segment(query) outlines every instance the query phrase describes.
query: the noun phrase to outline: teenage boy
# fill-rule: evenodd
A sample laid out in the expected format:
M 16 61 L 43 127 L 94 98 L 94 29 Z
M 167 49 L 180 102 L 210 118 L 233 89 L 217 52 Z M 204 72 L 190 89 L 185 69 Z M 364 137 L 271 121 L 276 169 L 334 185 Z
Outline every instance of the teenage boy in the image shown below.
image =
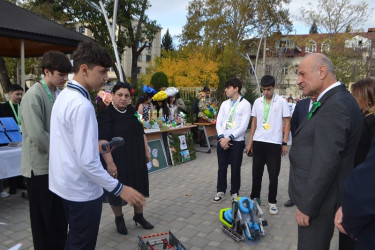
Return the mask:
M 251 105 L 240 93 L 242 86 L 241 80 L 234 78 L 228 80 L 225 84 L 225 94 L 229 99 L 222 103 L 217 119 L 216 128 L 218 135 L 218 144 L 217 148 L 218 166 L 217 193 L 211 202 L 218 203 L 225 197 L 227 186 L 227 172 L 228 164 L 231 164 L 231 188 L 230 193 L 233 201 L 238 196 L 241 182 L 241 167 L 245 145 L 245 141 L 244 137 L 250 118 Z
M 249 141 L 246 147 L 246 153 L 253 152 L 252 185 L 251 199 L 256 199 L 260 204 L 260 196 L 264 166 L 266 163 L 269 175 L 269 192 L 268 196 L 269 208 L 269 213 L 272 215 L 278 214 L 278 209 L 276 205 L 277 201 L 276 199 L 278 186 L 278 180 L 281 164 L 281 155 L 286 155 L 288 151 L 287 144 L 290 128 L 290 122 L 291 116 L 289 107 L 287 101 L 275 93 L 275 80 L 273 76 L 269 75 L 264 75 L 261 80 L 261 85 L 263 96 L 256 99 L 254 103 L 251 116 L 252 120 Z M 283 121 L 285 124 L 285 129 L 283 134 Z
M 48 185 L 49 163 L 50 123 L 51 111 L 58 94 L 68 79 L 68 74 L 72 71 L 72 66 L 69 59 L 62 53 L 57 51 L 49 51 L 43 55 L 41 63 L 42 70 L 44 75 L 40 82 L 35 83 L 26 93 L 22 99 L 22 103 L 20 107 L 23 138 L 22 145 L 21 170 L 23 176 L 29 178 L 28 192 L 31 227 L 34 245 L 34 249 L 64 249 L 67 236 L 67 223 L 64 211 L 60 197 L 49 191 Z
M 51 120 L 51 132 L 50 161 L 50 171 L 49 186 L 50 190 L 62 198 L 69 226 L 68 236 L 65 249 L 95 249 L 102 209 L 102 200 L 103 188 L 127 201 L 131 205 L 144 206 L 145 200 L 142 195 L 130 187 L 124 186 L 116 179 L 110 176 L 101 164 L 99 155 L 97 122 L 94 108 L 91 102 L 89 91 L 94 90 L 100 90 L 108 79 L 108 70 L 112 65 L 112 61 L 108 52 L 102 47 L 90 41 L 81 42 L 73 55 L 73 68 L 74 74 L 73 79 L 61 93 L 52 111 Z M 107 149 L 106 154 L 111 150 Z
M 20 109 L 20 102 L 22 98 L 24 92 L 22 87 L 20 85 L 16 84 L 11 84 L 8 89 L 9 101 L 5 103 L 0 105 L 0 117 L 13 117 L 14 120 L 20 128 L 21 131 Z M 17 188 L 24 189 L 26 189 L 26 186 L 23 181 L 23 177 L 21 176 L 16 176 L 18 177 L 13 177 L 8 179 L 9 185 L 9 194 L 16 194 L 17 192 Z M 1 183 L 2 181 L 0 179 L 0 191 L 2 190 L 1 187 Z

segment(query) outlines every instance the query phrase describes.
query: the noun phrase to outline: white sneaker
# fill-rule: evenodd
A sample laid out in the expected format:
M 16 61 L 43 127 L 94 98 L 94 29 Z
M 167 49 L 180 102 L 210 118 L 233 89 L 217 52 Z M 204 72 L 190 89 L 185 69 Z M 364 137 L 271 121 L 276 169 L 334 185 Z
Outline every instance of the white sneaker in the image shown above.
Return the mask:
M 218 192 L 215 196 L 213 200 L 211 201 L 216 204 L 220 203 L 223 198 L 225 197 L 225 193 L 223 192 Z
M 277 215 L 278 213 L 278 209 L 276 205 L 276 204 L 269 203 L 269 213 L 272 215 Z
M 237 200 L 238 195 L 236 194 L 238 193 L 235 193 L 231 195 L 231 201 L 233 201 Z
M 6 198 L 9 197 L 9 193 L 5 191 L 3 191 L 0 193 L 0 197 L 2 198 Z

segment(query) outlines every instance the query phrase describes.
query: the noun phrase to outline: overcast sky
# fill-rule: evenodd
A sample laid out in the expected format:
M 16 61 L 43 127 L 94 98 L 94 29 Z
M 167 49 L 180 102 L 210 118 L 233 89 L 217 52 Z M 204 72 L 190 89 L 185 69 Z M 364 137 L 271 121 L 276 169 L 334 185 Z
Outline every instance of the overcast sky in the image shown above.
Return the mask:
M 180 35 L 183 27 L 186 23 L 187 8 L 189 0 L 150 0 L 152 6 L 147 11 L 148 15 L 151 20 L 156 20 L 159 25 L 163 28 L 162 33 L 162 37 L 169 28 L 171 36 Z M 290 12 L 294 26 L 295 32 L 298 34 L 305 34 L 309 32 L 310 26 L 307 27 L 305 24 L 300 22 L 296 20 L 296 16 L 300 16 L 300 8 L 308 2 L 316 2 L 318 1 L 306 0 L 292 0 L 289 6 Z M 371 16 L 370 20 L 363 24 L 362 28 L 364 28 L 367 32 L 367 28 L 371 27 L 375 28 L 375 13 Z M 373 13 L 375 12 L 375 0 L 366 0 L 371 8 L 373 8 Z M 353 0 L 350 2 L 354 3 L 361 2 L 358 0 Z M 177 39 L 174 39 L 174 43 L 177 43 Z

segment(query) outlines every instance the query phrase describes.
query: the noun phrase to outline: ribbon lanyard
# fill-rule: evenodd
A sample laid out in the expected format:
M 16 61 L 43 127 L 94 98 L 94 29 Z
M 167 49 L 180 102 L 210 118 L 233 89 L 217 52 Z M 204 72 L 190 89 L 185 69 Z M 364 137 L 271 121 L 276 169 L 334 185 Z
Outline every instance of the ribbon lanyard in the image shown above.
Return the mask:
M 233 109 L 229 112 L 231 113 L 229 118 L 228 122 L 232 122 L 233 120 L 233 116 L 234 118 L 236 108 L 241 98 L 241 96 L 239 96 L 239 97 L 235 104 L 233 105 L 232 105 L 231 109 Z
M 20 126 L 21 124 L 20 119 L 19 104 L 17 104 L 17 113 L 15 110 L 12 102 L 9 100 L 9 103 L 11 107 L 15 117 L 18 125 Z
M 51 93 L 51 92 L 48 87 L 43 77 L 41 80 L 41 81 L 49 97 L 52 104 L 54 103 L 54 99 Z
M 271 109 L 273 103 L 274 95 L 273 93 L 273 96 L 271 100 L 271 102 L 268 106 L 266 98 L 264 96 L 264 123 L 267 123 L 268 121 L 269 116 L 269 112 Z

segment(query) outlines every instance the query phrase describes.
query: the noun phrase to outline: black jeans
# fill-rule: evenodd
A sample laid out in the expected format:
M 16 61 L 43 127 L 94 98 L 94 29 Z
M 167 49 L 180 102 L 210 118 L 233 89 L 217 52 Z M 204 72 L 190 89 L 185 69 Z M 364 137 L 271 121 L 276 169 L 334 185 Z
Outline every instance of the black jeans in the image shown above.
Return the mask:
M 95 249 L 99 228 L 100 221 L 101 217 L 102 207 L 102 196 L 97 199 L 91 201 L 83 202 L 78 202 L 70 201 L 63 199 L 63 203 L 66 215 L 69 225 L 69 230 L 65 250 L 74 250 L 78 249 L 83 250 L 91 250 Z
M 264 166 L 266 164 L 268 169 L 269 177 L 269 186 L 268 203 L 277 203 L 276 199 L 278 186 L 278 177 L 280 172 L 281 162 L 281 145 L 277 144 L 255 141 L 253 141 L 253 153 L 252 182 L 253 180 L 252 186 L 251 199 L 260 198 L 260 196 Z
M 64 249 L 67 237 L 67 226 L 68 226 L 61 198 L 49 190 L 48 183 L 48 175 L 33 176 L 33 172 L 28 185 L 29 206 L 30 212 L 30 217 L 33 241 L 35 250 L 39 250 Z
M 230 194 L 239 193 L 240 186 L 241 182 L 241 166 L 243 157 L 243 153 L 245 146 L 245 141 L 233 141 L 229 149 L 225 150 L 220 146 L 219 142 L 217 146 L 218 168 L 217 192 L 226 192 L 227 186 L 227 170 L 229 163 L 231 166 L 231 187 Z

